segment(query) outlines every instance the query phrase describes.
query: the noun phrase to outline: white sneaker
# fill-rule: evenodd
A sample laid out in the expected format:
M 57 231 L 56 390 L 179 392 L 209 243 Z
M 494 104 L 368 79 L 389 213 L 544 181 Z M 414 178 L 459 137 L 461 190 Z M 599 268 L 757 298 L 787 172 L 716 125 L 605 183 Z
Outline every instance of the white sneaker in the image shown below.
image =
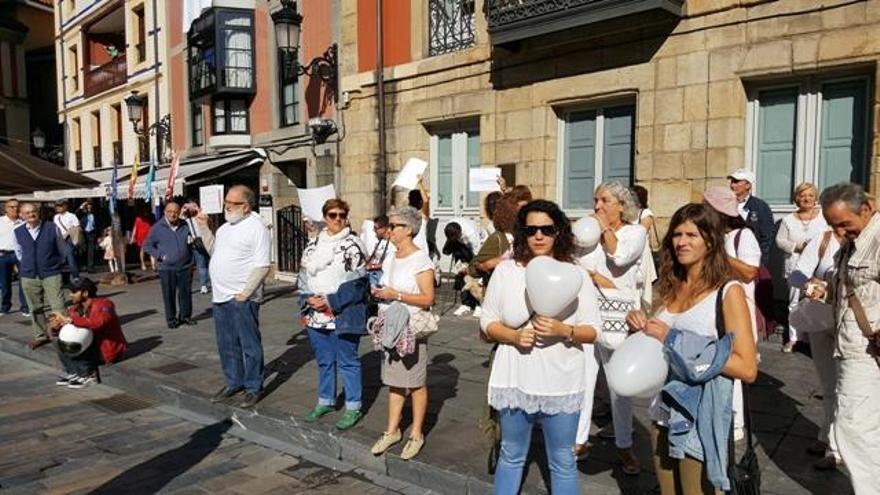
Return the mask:
M 738 426 L 734 428 L 734 441 L 736 442 L 744 439 L 745 438 L 745 434 L 744 427 L 740 426 Z
M 206 294 L 208 293 L 208 289 L 207 286 L 203 286 L 205 285 L 201 286 L 200 291 L 201 294 Z
M 72 389 L 81 389 L 91 385 L 97 383 L 96 377 L 92 376 L 83 377 L 77 376 L 70 380 L 67 386 Z
M 476 306 L 473 311 L 471 315 L 475 318 L 480 318 L 482 313 L 481 308 L 480 306 Z
M 60 376 L 55 383 L 56 385 L 60 386 L 64 386 L 68 385 L 70 381 L 78 377 L 77 376 L 76 374 L 68 374 L 64 376 Z
M 465 305 L 461 305 L 452 313 L 456 316 L 462 316 L 470 312 L 470 308 Z

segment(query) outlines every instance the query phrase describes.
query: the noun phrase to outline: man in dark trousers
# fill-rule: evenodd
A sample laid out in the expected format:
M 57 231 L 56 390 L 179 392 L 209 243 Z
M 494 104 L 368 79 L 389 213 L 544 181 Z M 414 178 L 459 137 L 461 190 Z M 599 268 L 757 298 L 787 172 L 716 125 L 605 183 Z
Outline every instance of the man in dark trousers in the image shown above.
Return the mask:
M 738 208 L 740 214 L 750 229 L 755 233 L 762 252 L 762 264 L 767 265 L 769 254 L 775 238 L 775 225 L 772 212 L 767 203 L 752 194 L 756 183 L 755 175 L 752 171 L 741 168 L 729 175 L 730 188 L 736 196 L 739 203 Z
M 113 303 L 110 299 L 97 297 L 97 285 L 91 280 L 84 277 L 72 283 L 70 290 L 71 304 L 67 316 L 55 312 L 50 318 L 50 326 L 56 334 L 63 325 L 69 323 L 77 327 L 89 330 L 92 334 L 92 342 L 90 347 L 72 356 L 65 347 L 64 343 L 59 341 L 58 352 L 66 375 L 59 378 L 56 384 L 60 386 L 64 385 L 74 389 L 82 388 L 97 382 L 97 370 L 99 365 L 113 363 L 119 361 L 127 349 L 127 342 L 122 332 L 120 322 Z
M 180 221 L 181 206 L 173 201 L 166 204 L 163 219 L 153 225 L 143 246 L 145 251 L 159 261 L 159 271 L 167 325 L 170 330 L 182 324 L 193 325 L 197 324 L 192 318 L 192 299 L 191 290 L 193 258 L 189 241 L 190 231 L 185 222 Z

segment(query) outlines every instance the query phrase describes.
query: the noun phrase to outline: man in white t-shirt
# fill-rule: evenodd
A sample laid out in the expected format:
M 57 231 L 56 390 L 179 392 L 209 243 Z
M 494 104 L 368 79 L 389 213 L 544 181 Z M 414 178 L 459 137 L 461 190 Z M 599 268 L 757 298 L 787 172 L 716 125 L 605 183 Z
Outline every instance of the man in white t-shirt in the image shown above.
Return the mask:
M 12 303 L 13 274 L 18 264 L 16 253 L 17 242 L 13 230 L 24 223 L 19 217 L 19 201 L 13 198 L 5 201 L 4 206 L 5 214 L 0 217 L 0 317 L 10 312 Z M 24 294 L 23 287 L 19 283 L 19 299 L 21 315 L 25 317 L 30 317 L 30 311 Z
M 246 395 L 238 407 L 251 408 L 258 402 L 262 391 L 264 367 L 258 315 L 262 294 L 263 282 L 270 269 L 271 236 L 260 216 L 253 211 L 256 204 L 256 196 L 252 190 L 244 186 L 233 186 L 226 194 L 224 206 L 225 222 L 213 236 L 207 224 L 207 215 L 201 212 L 197 217 L 201 234 L 206 247 L 211 254 L 209 269 L 213 292 L 213 314 L 219 355 L 227 384 L 211 400 L 217 402 L 228 399 L 243 391 Z
M 82 228 L 79 219 L 75 214 L 69 212 L 67 202 L 63 200 L 55 201 L 55 208 L 56 214 L 53 219 L 54 223 L 58 226 L 67 245 L 64 256 L 70 272 L 71 277 L 75 280 L 79 278 L 79 269 L 75 253 L 75 249 L 70 234 L 70 228 Z

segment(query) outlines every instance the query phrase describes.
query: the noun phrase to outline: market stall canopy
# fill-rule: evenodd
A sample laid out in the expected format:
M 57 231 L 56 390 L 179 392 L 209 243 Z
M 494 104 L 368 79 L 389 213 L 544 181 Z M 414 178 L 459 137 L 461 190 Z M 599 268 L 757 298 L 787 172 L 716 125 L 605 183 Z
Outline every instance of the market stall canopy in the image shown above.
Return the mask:
M 33 156 L 18 151 L 5 144 L 0 144 L 0 195 L 28 194 L 37 191 L 45 191 L 62 189 L 94 187 L 101 184 L 95 180 Z

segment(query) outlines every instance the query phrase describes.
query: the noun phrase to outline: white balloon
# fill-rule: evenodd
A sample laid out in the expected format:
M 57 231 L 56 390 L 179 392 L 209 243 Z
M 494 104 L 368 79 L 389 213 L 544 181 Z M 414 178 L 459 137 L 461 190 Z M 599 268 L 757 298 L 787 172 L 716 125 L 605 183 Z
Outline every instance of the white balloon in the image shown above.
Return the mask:
M 668 372 L 668 364 L 663 353 L 663 345 L 656 339 L 642 332 L 638 332 L 627 338 L 624 342 L 612 355 L 605 368 L 606 376 L 609 387 L 618 395 L 626 397 L 638 397 L 649 398 L 657 394 L 665 384 Z
M 93 335 L 91 330 L 85 328 L 77 327 L 69 323 L 62 326 L 58 336 L 59 342 L 59 346 L 65 354 L 73 356 L 79 355 L 90 346 L 93 340 Z
M 560 262 L 548 256 L 538 256 L 529 261 L 526 271 L 526 286 L 528 299 L 532 308 L 538 315 L 550 317 L 557 317 L 576 299 L 583 283 L 584 274 L 575 264 Z
M 601 229 L 597 220 L 593 216 L 588 216 L 580 219 L 572 225 L 572 229 L 577 246 L 586 250 L 592 250 L 599 242 L 601 234 Z

